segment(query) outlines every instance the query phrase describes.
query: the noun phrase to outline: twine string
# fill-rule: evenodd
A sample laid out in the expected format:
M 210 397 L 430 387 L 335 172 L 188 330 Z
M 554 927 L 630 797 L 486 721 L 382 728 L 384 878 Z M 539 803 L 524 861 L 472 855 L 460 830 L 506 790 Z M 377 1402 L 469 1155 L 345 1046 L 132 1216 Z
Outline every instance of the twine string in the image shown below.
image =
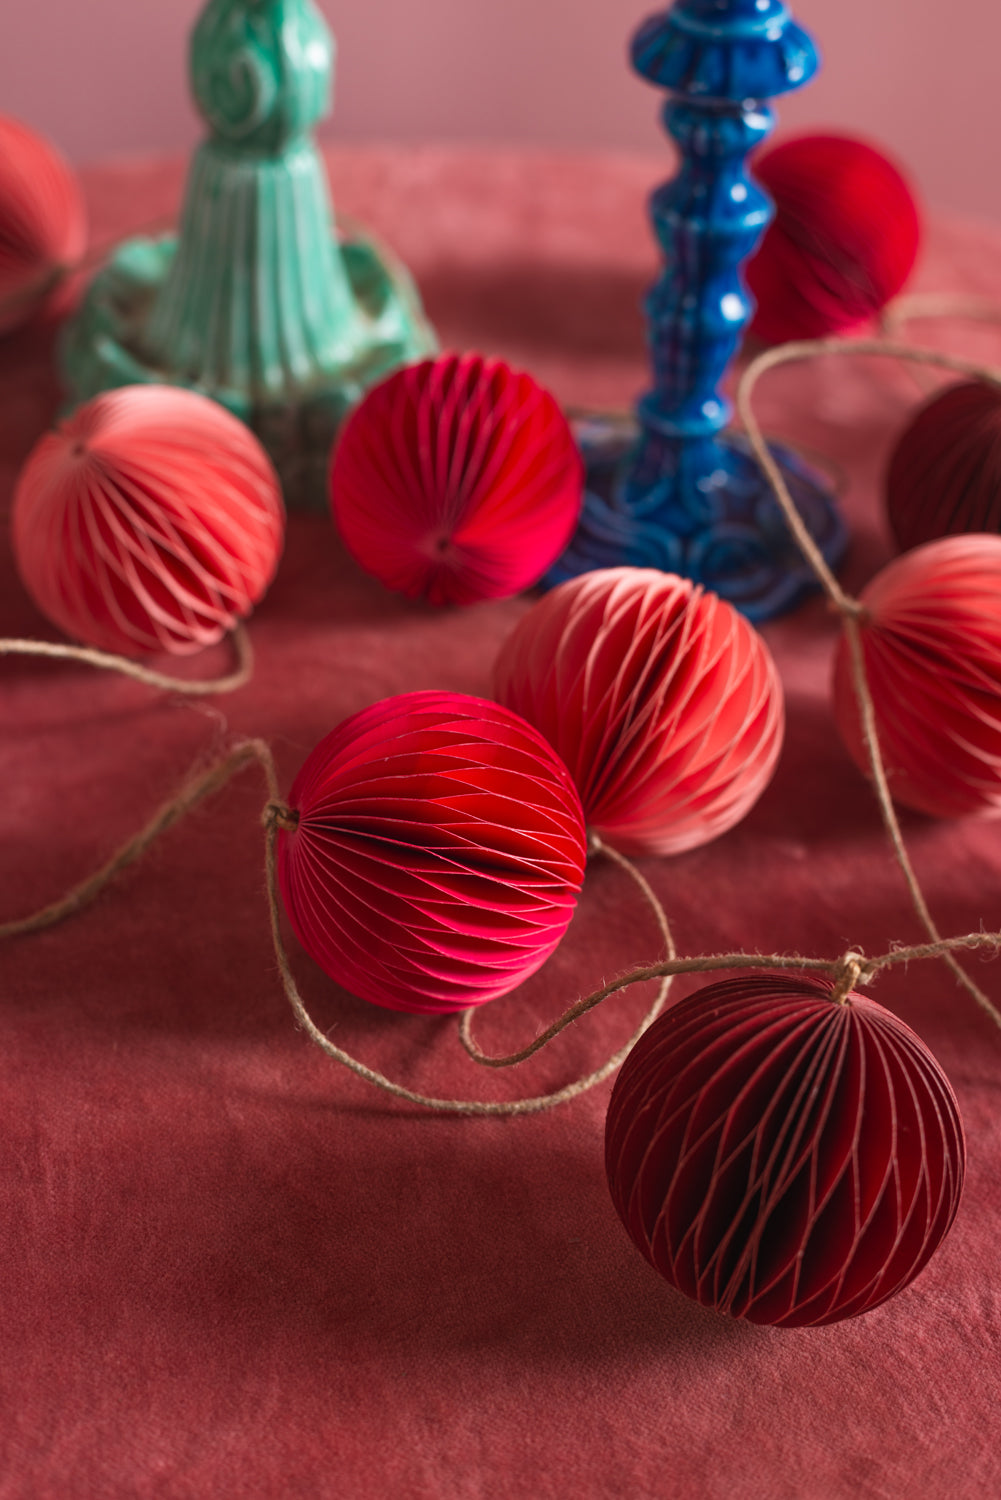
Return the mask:
M 842 589 L 803 521 L 780 470 L 768 448 L 752 407 L 752 395 L 760 379 L 771 369 L 823 355 L 874 355 L 906 360 L 1001 383 L 1001 372 L 943 353 L 880 340 L 828 338 L 790 343 L 762 353 L 745 369 L 737 389 L 736 406 L 754 455 L 762 468 L 799 548 L 837 612 L 841 615 L 849 648 L 852 680 L 866 753 L 882 819 L 917 916 L 932 943 L 941 943 L 941 937 L 911 862 L 892 800 L 876 726 L 876 714 L 865 665 L 862 627 L 866 614 L 865 605 Z M 1001 1013 L 946 946 L 940 954 L 951 972 L 1000 1030 Z
M 253 649 L 245 626 L 239 622 L 229 634 L 237 663 L 231 672 L 215 679 L 205 680 L 179 678 L 156 671 L 126 657 L 88 647 L 18 638 L 0 638 L 0 656 L 21 655 L 48 659 L 80 662 L 99 670 L 115 672 L 152 687 L 196 697 L 236 691 L 249 681 L 253 673 Z

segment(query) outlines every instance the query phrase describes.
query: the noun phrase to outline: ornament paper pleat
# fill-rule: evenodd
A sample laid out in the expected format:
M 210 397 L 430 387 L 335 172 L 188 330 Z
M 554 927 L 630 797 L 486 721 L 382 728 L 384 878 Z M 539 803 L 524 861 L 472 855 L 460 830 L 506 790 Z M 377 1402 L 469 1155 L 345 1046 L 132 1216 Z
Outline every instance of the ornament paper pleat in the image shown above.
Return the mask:
M 913 268 L 920 243 L 920 225 L 916 203 L 903 175 L 881 152 L 859 140 L 841 136 L 811 135 L 787 140 L 754 158 L 753 174 L 775 202 L 775 215 L 758 251 L 747 264 L 745 279 L 758 306 L 750 330 L 767 344 L 822 336 L 858 326 L 878 313 L 905 284 Z
M 50 296 L 63 275 L 79 261 L 86 246 L 86 223 L 82 195 L 74 173 L 53 145 L 19 121 L 0 114 L 0 334 L 7 333 L 29 319 Z
M 280 837 L 278 874 L 285 907 L 302 946 L 332 979 L 363 999 L 394 1009 L 435 1013 L 468 1008 L 506 993 L 539 967 L 561 939 L 573 912 L 584 874 L 586 851 L 580 803 L 566 770 L 542 738 L 527 723 L 495 704 L 453 693 L 421 692 L 392 697 L 348 719 L 316 747 L 294 782 L 288 802 L 298 815 L 298 827 Z
M 330 500 L 337 529 L 360 566 L 391 589 L 438 604 L 464 604 L 512 595 L 536 582 L 565 548 L 574 530 L 582 500 L 583 466 L 568 425 L 553 397 L 526 374 L 516 372 L 501 361 L 452 354 L 400 370 L 369 393 L 350 418 L 333 453 Z
M 1001 538 L 976 534 L 936 540 L 902 555 L 876 576 L 860 596 L 866 612 L 860 624 L 865 663 L 875 709 L 877 733 L 894 800 L 940 817 L 1001 810 Z M 851 756 L 866 774 L 870 770 L 852 680 L 849 647 L 842 639 L 835 662 L 834 705 L 839 729 Z
M 829 981 L 762 974 L 726 980 L 692 994 L 656 1022 L 628 1057 L 612 1094 L 606 1126 L 606 1168 L 614 1204 L 629 1234 L 646 1258 L 673 1286 L 707 1307 L 754 1322 L 788 1326 L 828 1324 L 870 1310 L 906 1286 L 923 1268 L 954 1221 L 966 1168 L 963 1130 L 953 1090 L 931 1053 L 903 1022 L 866 997 L 852 993 L 845 1004 L 834 1004 Z
M 887 513 L 898 544 L 902 551 L 946 535 L 972 532 L 1001 533 L 1001 389 L 984 381 L 970 381 L 949 387 L 922 407 L 901 436 L 891 458 L 886 481 Z
M 558 586 L 527 613 L 503 647 L 493 671 L 496 697 L 540 729 L 567 765 L 579 790 L 588 825 L 620 850 L 670 854 L 699 845 L 730 828 L 750 809 L 772 776 L 784 735 L 784 706 L 780 682 L 768 649 L 753 627 L 729 605 L 685 579 L 653 570 L 621 568 L 592 572 Z
M 71 636 L 100 648 L 129 655 L 153 652 L 190 653 L 218 640 L 261 599 L 276 570 L 284 537 L 284 509 L 277 477 L 261 445 L 244 425 L 209 398 L 166 386 L 119 389 L 92 399 L 36 445 L 17 480 L 13 516 L 14 547 L 21 579 L 43 613 Z

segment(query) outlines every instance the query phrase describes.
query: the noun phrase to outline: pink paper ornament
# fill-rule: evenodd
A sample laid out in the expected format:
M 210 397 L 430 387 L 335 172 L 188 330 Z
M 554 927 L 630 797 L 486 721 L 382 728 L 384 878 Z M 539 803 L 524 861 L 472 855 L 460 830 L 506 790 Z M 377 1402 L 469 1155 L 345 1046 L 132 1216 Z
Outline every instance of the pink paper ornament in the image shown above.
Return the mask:
M 534 584 L 566 547 L 574 531 L 582 502 L 583 464 L 568 425 L 553 397 L 528 375 L 478 355 L 450 354 L 399 370 L 371 391 L 351 415 L 334 449 L 331 471 L 331 502 L 335 525 L 358 564 L 389 589 L 439 605 L 508 597 Z
M 784 700 L 776 669 L 762 637 L 734 608 L 685 579 L 653 570 L 618 568 L 593 572 L 563 583 L 531 608 L 503 646 L 493 671 L 496 698 L 536 726 L 566 763 L 580 793 L 588 826 L 621 851 L 672 854 L 700 845 L 729 829 L 745 815 L 771 778 L 784 738 Z
M 875 711 L 876 730 L 892 796 L 898 803 L 941 817 L 1001 811 L 1001 538 L 976 534 L 943 538 L 901 555 L 880 572 L 859 596 L 866 612 L 860 623 L 864 660 Z M 843 637 L 834 664 L 834 711 L 842 738 L 856 764 L 868 775 L 869 766 L 853 684 L 849 643 Z
M 902 173 L 881 151 L 860 140 L 840 135 L 807 135 L 786 140 L 755 157 L 751 171 L 775 203 L 775 216 L 757 252 L 746 265 L 746 281 L 757 305 L 750 331 L 766 343 L 814 338 L 854 328 L 872 318 L 903 288 L 914 266 L 922 234 L 916 201 Z
M 85 211 L 79 184 L 70 167 L 52 144 L 16 119 L 0 115 L 0 334 L 7 333 L 30 319 L 53 295 L 63 277 L 82 257 L 86 241 Z
M 586 844 L 579 800 L 568 773 L 541 736 L 517 716 L 490 702 L 452 692 L 415 692 L 389 698 L 347 719 L 319 744 L 301 768 L 288 800 L 299 820 L 294 831 L 280 833 L 277 872 L 286 912 L 303 947 L 330 977 L 360 998 L 393 1010 L 441 1014 L 476 1006 L 506 993 L 541 966 L 566 932 L 585 873 Z
M 218 640 L 260 600 L 275 573 L 283 544 L 285 516 L 278 479 L 261 445 L 245 425 L 207 397 L 170 387 L 136 386 L 102 394 L 82 406 L 36 445 L 21 471 L 14 494 L 13 527 L 14 551 L 22 580 L 40 610 L 69 635 L 106 650 L 131 655 L 154 652 L 190 653 Z
M 615 1208 L 638 1249 L 672 1286 L 705 1306 L 753 1322 L 791 1327 L 829 1324 L 871 1310 L 907 1286 L 927 1263 L 954 1221 L 965 1173 L 965 1142 L 958 1104 L 947 1079 L 929 1050 L 901 1020 L 866 997 L 852 992 L 844 1004 L 833 1003 L 829 981 L 765 973 L 725 979 L 686 998 L 655 1022 L 629 1055 L 613 1090 L 606 1124 L 606 1171 Z
M 891 459 L 886 480 L 887 514 L 899 547 L 905 550 L 945 535 L 973 532 L 1001 533 L 1001 388 L 977 379 L 950 386 L 922 406 L 899 439 Z

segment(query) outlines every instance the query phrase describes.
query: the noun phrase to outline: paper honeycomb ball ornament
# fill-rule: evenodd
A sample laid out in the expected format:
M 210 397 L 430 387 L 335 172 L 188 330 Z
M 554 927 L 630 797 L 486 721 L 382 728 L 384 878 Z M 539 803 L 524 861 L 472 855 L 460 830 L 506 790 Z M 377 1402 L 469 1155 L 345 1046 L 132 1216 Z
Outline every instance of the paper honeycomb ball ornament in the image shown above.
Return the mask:
M 769 345 L 846 331 L 872 318 L 901 290 L 913 269 L 920 243 L 920 221 L 914 197 L 901 172 L 880 151 L 862 141 L 840 135 L 810 135 L 790 139 L 754 158 L 753 175 L 775 202 L 775 216 L 757 252 L 746 265 L 746 281 L 758 307 L 751 324 L 752 333 Z
M 939 817 L 1001 812 L 1001 537 L 973 534 L 939 539 L 901 555 L 880 572 L 862 593 L 861 635 L 865 665 L 875 709 L 877 735 L 894 801 Z M 869 765 L 853 683 L 849 645 L 843 637 L 835 659 L 834 710 L 841 736 L 856 764 L 868 775 Z
M 1001 388 L 983 381 L 967 381 L 947 388 L 921 407 L 899 439 L 889 465 L 886 482 L 887 516 L 900 549 L 905 550 L 946 535 L 975 532 L 1001 534 Z
M 333 980 L 364 1000 L 399 1011 L 441 1013 L 469 1008 L 505 994 L 541 966 L 566 931 L 585 875 L 586 846 L 580 801 L 565 768 L 532 726 L 494 703 L 454 693 L 414 692 L 387 699 L 349 718 L 320 743 L 300 769 L 288 801 L 298 818 L 297 827 L 278 838 L 278 878 L 286 911 L 303 948 Z
M 870 1310 L 907 1286 L 924 1267 L 952 1225 L 960 1200 L 965 1168 L 964 1134 L 955 1095 L 932 1053 L 904 1023 L 867 997 L 852 993 L 844 1004 L 832 1003 L 832 986 L 822 980 L 761 973 L 750 978 L 734 977 L 700 990 L 673 1007 L 652 1026 L 629 1055 L 613 1090 L 606 1125 L 606 1167 L 613 1203 L 635 1245 L 669 1283 L 704 1306 L 751 1322 L 791 1327 L 832 1323 Z
M 0 114 L 0 336 L 28 321 L 52 297 L 65 275 L 82 257 L 86 242 L 86 218 L 81 190 L 73 171 L 51 143 L 16 119 Z
M 331 468 L 331 502 L 334 521 L 349 551 L 364 569 L 390 589 L 440 606 L 511 596 L 535 583 L 566 547 L 574 531 L 582 502 L 583 464 L 567 422 L 553 397 L 528 375 L 482 356 L 449 354 L 401 369 L 372 390 L 351 415 L 335 448 Z
M 99 394 L 37 443 L 18 477 L 13 510 L 13 546 L 22 580 L 40 610 L 69 635 L 95 647 L 131 656 L 159 652 L 186 655 L 218 640 L 260 600 L 276 571 L 284 539 L 285 514 L 278 479 L 264 450 L 247 427 L 209 398 L 170 387 L 136 386 Z
M 493 673 L 496 698 L 535 725 L 566 763 L 579 790 L 588 826 L 621 851 L 672 854 L 700 845 L 729 829 L 749 810 L 771 778 L 784 738 L 784 699 L 775 665 L 761 636 L 732 606 L 681 577 L 654 570 L 619 568 L 595 571 L 563 583 L 531 608 L 502 647 Z

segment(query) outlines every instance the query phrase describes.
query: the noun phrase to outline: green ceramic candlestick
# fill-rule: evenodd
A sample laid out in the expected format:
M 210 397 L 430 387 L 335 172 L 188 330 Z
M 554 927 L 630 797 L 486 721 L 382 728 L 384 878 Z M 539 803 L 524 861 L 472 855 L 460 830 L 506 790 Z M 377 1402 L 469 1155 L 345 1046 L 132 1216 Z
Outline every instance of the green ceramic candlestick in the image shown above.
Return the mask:
M 345 413 L 371 384 L 399 365 L 434 350 L 434 338 L 408 274 L 363 236 L 335 234 L 325 172 L 310 132 L 330 108 L 334 40 L 312 0 L 210 0 L 192 34 L 191 69 L 194 99 L 212 134 L 196 153 L 188 178 L 180 237 L 136 238 L 122 243 L 93 282 L 63 344 L 63 370 L 72 400 L 79 401 L 110 387 L 159 381 L 191 387 L 218 400 L 257 431 L 279 469 L 289 506 L 316 508 L 325 504 L 325 472 L 331 441 Z

